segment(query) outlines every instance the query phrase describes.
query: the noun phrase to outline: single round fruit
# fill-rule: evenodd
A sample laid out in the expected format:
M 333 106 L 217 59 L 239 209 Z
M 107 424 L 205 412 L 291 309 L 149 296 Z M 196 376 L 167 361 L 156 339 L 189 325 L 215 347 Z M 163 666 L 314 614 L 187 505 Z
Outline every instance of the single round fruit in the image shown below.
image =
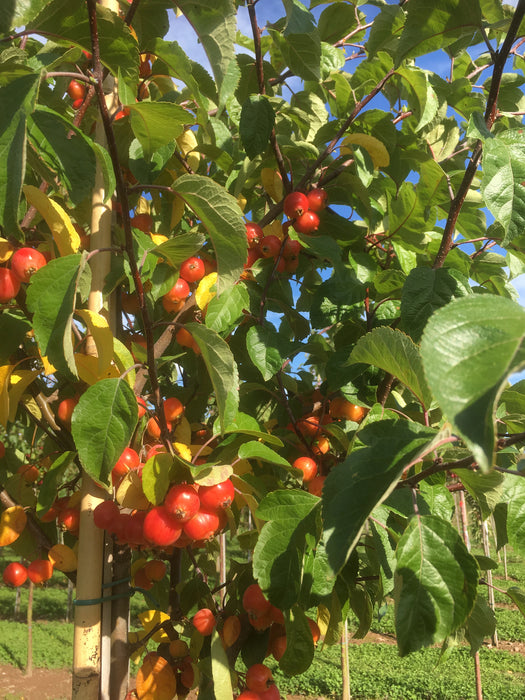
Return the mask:
M 307 234 L 311 234 L 317 231 L 320 222 L 319 217 L 316 212 L 310 211 L 306 211 L 294 221 L 293 226 L 294 230 L 298 233 Z
M 60 420 L 65 426 L 70 427 L 72 415 L 73 411 L 79 400 L 78 396 L 64 399 L 59 403 L 57 411 L 57 416 Z
M 271 682 L 267 690 L 258 694 L 260 699 L 261 700 L 280 700 L 280 693 L 275 683 Z
M 279 661 L 285 653 L 287 644 L 287 639 L 285 634 L 277 636 L 271 640 L 269 649 L 271 654 L 275 659 L 277 661 Z
M 257 693 L 250 690 L 244 690 L 243 692 L 238 695 L 237 700 L 260 700 L 260 695 Z
M 161 547 L 166 547 L 172 545 L 180 537 L 182 530 L 182 524 L 172 517 L 166 509 L 162 506 L 156 506 L 147 513 L 144 522 L 144 537 L 150 544 Z
M 18 587 L 24 584 L 28 576 L 27 568 L 18 562 L 12 562 L 7 565 L 3 572 L 3 580 L 6 585 L 13 587 Z
M 273 235 L 269 235 L 263 237 L 262 241 L 260 242 L 259 249 L 263 257 L 267 258 L 274 257 L 278 255 L 281 248 L 282 242 L 277 236 Z
M 308 484 L 308 492 L 321 498 L 324 482 L 326 477 L 322 475 L 316 475 Z
M 254 664 L 248 668 L 246 675 L 246 683 L 249 690 L 257 693 L 266 691 L 270 682 L 271 682 L 273 678 L 271 670 L 263 664 L 257 663 L 259 664 Z
M 20 289 L 20 281 L 10 269 L 4 267 L 0 267 L 0 303 L 4 304 L 9 302 L 16 297 Z
M 27 574 L 30 580 L 35 584 L 40 584 L 50 579 L 53 574 L 53 564 L 47 559 L 42 559 L 38 560 L 35 560 L 30 563 L 27 568 Z
M 71 80 L 68 86 L 67 91 L 69 97 L 73 100 L 83 99 L 85 95 L 86 91 L 86 86 L 78 81 L 76 80 Z
M 162 580 L 166 574 L 167 569 L 166 565 L 162 560 L 158 559 L 154 559 L 147 562 L 144 566 L 144 570 L 147 576 L 150 580 L 154 582 Z
M 95 525 L 101 529 L 107 530 L 111 532 L 115 531 L 116 526 L 120 513 L 118 505 L 113 500 L 106 500 L 96 506 L 93 512 L 93 517 Z
M 181 307 L 181 301 L 183 303 L 190 294 L 190 289 L 188 283 L 180 277 L 179 278 L 172 288 L 162 297 L 162 304 L 166 311 L 171 312 L 177 312 Z
M 351 402 L 342 397 L 336 397 L 330 401 L 329 411 L 332 418 L 342 418 L 356 422 L 360 422 L 366 414 L 366 409 Z
M 169 652 L 172 657 L 176 659 L 180 659 L 185 657 L 188 655 L 189 649 L 188 644 L 183 640 L 179 639 L 175 639 L 170 642 L 169 647 Z
M 226 647 L 230 647 L 236 642 L 240 635 L 241 631 L 241 624 L 240 619 L 238 615 L 231 615 L 224 620 L 222 631 L 222 636 L 224 643 Z
M 140 213 L 134 215 L 131 219 L 131 226 L 140 230 L 145 233 L 149 233 L 153 227 L 153 219 L 150 214 L 146 213 Z
M 197 611 L 192 620 L 193 626 L 199 631 L 202 636 L 210 636 L 212 633 L 216 623 L 215 616 L 213 612 L 208 608 L 204 608 Z
M 187 522 L 197 514 L 201 507 L 201 503 L 200 496 L 191 484 L 176 484 L 169 489 L 164 501 L 164 506 L 171 516 L 181 523 Z
M 245 223 L 246 229 L 246 233 L 248 244 L 249 249 L 254 249 L 258 247 L 260 242 L 264 236 L 264 232 L 262 228 L 257 224 L 252 222 Z
M 185 534 L 193 540 L 200 541 L 205 541 L 211 539 L 219 528 L 220 524 L 219 517 L 214 513 L 201 510 L 183 525 Z
M 146 401 L 141 397 L 137 397 L 138 411 L 138 419 L 140 420 L 146 413 L 148 409 L 148 407 Z
M 292 239 L 288 237 L 284 240 L 283 251 L 283 257 L 288 260 L 289 258 L 295 259 L 299 254 L 302 248 L 300 241 Z
M 25 464 L 20 466 L 17 471 L 27 483 L 34 483 L 40 478 L 40 473 L 37 466 L 29 464 Z
M 318 435 L 320 429 L 320 425 L 319 420 L 317 416 L 309 415 L 311 416 L 306 416 L 299 420 L 296 425 L 297 429 L 303 436 L 308 437 L 313 437 Z
M 181 264 L 179 274 L 182 279 L 189 283 L 198 282 L 205 276 L 205 268 L 204 261 L 197 257 L 190 257 Z
M 314 455 L 319 456 L 325 454 L 329 451 L 331 446 L 328 438 L 324 435 L 320 435 L 312 442 L 311 449 Z
M 283 207 L 284 214 L 291 219 L 296 219 L 309 210 L 309 204 L 307 196 L 300 192 L 292 192 L 285 197 Z
M 235 496 L 235 490 L 233 484 L 230 479 L 225 479 L 227 480 L 211 486 L 200 486 L 198 494 L 202 509 L 211 511 L 215 511 L 219 509 L 223 509 L 230 506 Z
M 72 108 L 75 110 L 79 110 L 82 105 L 84 101 L 84 98 L 78 98 L 72 102 Z
M 264 595 L 258 583 L 254 583 L 249 585 L 244 592 L 242 600 L 242 605 L 244 609 L 250 617 L 260 617 L 268 613 L 271 608 L 271 604 Z
M 112 484 L 117 487 L 129 470 L 137 468 L 140 463 L 140 458 L 137 452 L 131 448 L 126 447 L 111 472 Z
M 169 397 L 164 401 L 163 406 L 164 413 L 167 423 L 177 420 L 181 417 L 184 412 L 184 407 L 182 403 L 178 398 L 174 397 Z
M 146 430 L 149 435 L 153 438 L 157 440 L 160 438 L 161 434 L 160 423 L 159 425 L 158 419 L 153 415 L 147 422 Z M 172 426 L 169 421 L 167 424 L 168 431 L 171 432 Z
M 307 193 L 307 197 L 309 204 L 309 210 L 316 212 L 319 212 L 326 208 L 328 198 L 327 194 L 325 190 L 321 188 L 314 188 Z
M 256 261 L 262 257 L 259 247 L 255 248 L 249 248 L 247 254 L 247 259 L 244 265 L 244 269 L 248 269 L 252 267 Z
M 308 617 L 307 618 L 307 622 L 309 626 L 311 631 L 314 644 L 315 644 L 319 641 L 321 633 L 320 634 L 320 629 L 317 623 L 312 619 Z
M 318 469 L 317 463 L 312 458 L 305 456 L 297 458 L 293 463 L 292 466 L 296 468 L 301 470 L 303 474 L 303 482 L 307 483 L 313 479 L 317 475 Z
M 69 507 L 63 509 L 59 514 L 57 519 L 59 527 L 70 532 L 75 535 L 79 533 L 80 519 L 80 511 L 78 507 Z
M 148 578 L 143 567 L 135 572 L 133 579 L 133 583 L 134 587 L 145 590 L 150 590 L 153 586 L 153 581 Z

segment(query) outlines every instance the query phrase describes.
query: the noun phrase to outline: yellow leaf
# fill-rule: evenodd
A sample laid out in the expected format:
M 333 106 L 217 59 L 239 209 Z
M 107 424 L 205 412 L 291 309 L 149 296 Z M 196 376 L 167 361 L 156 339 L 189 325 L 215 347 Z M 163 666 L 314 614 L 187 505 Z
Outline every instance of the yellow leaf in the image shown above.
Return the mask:
M 141 510 L 146 510 L 150 504 L 143 491 L 142 485 L 142 481 L 136 470 L 130 470 L 125 475 L 119 485 L 116 495 L 117 502 L 124 508 L 136 509 Z
M 135 361 L 129 350 L 121 341 L 114 337 L 113 342 L 114 361 L 116 366 L 121 374 L 134 365 Z M 127 372 L 125 376 L 125 380 L 132 389 L 135 383 L 136 373 L 134 369 Z
M 192 170 L 196 171 L 198 169 L 200 162 L 200 154 L 193 152 L 197 149 L 198 143 L 194 131 L 188 129 L 176 139 L 176 141 L 181 151 L 183 156 Z
M 153 610 L 149 610 L 138 614 L 138 617 L 146 633 L 148 633 L 157 625 L 162 622 L 169 620 L 171 616 L 161 611 Z M 152 639 L 158 643 L 171 641 L 169 637 L 163 629 L 158 629 L 152 637 Z
M 279 172 L 272 168 L 263 168 L 261 172 L 261 180 L 263 187 L 272 200 L 276 202 L 283 200 L 284 192 L 282 178 Z
M 247 204 L 247 199 L 241 194 L 237 196 L 237 201 L 238 205 L 242 212 L 245 208 Z
M 11 386 L 8 393 L 9 407 L 9 415 L 8 419 L 10 422 L 14 422 L 19 403 L 26 389 L 33 381 L 39 373 L 39 370 L 16 370 L 11 373 L 10 382 Z
M 0 263 L 3 263 L 9 260 L 13 253 L 14 249 L 7 239 L 0 238 Z
M 284 238 L 282 230 L 282 225 L 280 221 L 275 220 L 263 228 L 264 236 L 271 235 L 275 235 L 281 240 Z
M 325 636 L 329 627 L 330 621 L 330 611 L 325 605 L 321 604 L 318 606 L 317 623 L 320 630 L 321 636 Z
M 208 304 L 216 295 L 216 290 L 211 291 L 211 289 L 217 282 L 217 272 L 212 272 L 204 277 L 200 282 L 195 292 L 195 298 L 197 305 L 201 310 L 205 309 Z
M 341 144 L 341 155 L 352 154 L 353 152 L 351 145 L 361 146 L 367 151 L 371 158 L 375 168 L 386 167 L 390 164 L 389 154 L 383 143 L 373 136 L 361 133 L 353 133 L 346 137 Z
M 187 418 L 183 415 L 177 425 L 173 434 L 173 438 L 178 442 L 187 445 L 191 442 L 191 432 L 192 434 L 191 425 Z
M 181 220 L 184 214 L 185 208 L 185 204 L 184 200 L 180 197 L 177 196 L 173 199 L 171 216 L 170 223 L 170 229 L 174 229 L 178 224 Z
M 44 356 L 40 355 L 44 370 L 44 374 L 47 376 L 54 374 L 56 372 L 56 368 L 50 362 L 47 356 Z M 40 354 L 40 349 L 39 352 Z
M 22 188 L 29 204 L 33 205 L 45 220 L 52 234 L 61 256 L 68 255 L 77 252 L 80 246 L 80 237 L 73 224 L 70 218 L 63 208 L 51 199 L 39 189 L 31 185 L 26 185 Z
M 63 572 L 69 572 L 77 570 L 77 556 L 72 548 L 63 544 L 56 544 L 48 551 L 48 558 L 56 569 Z
M 87 309 L 82 309 L 75 312 L 78 317 L 80 317 L 85 324 L 96 345 L 98 357 L 98 375 L 101 376 L 109 369 L 113 356 L 113 335 L 109 327 L 108 321 L 102 315 Z
M 150 233 L 150 236 L 155 245 L 159 245 L 162 243 L 166 242 L 168 239 L 168 237 L 162 234 L 160 234 Z
M 120 375 L 119 369 L 114 365 L 110 365 L 104 373 L 99 374 L 98 369 L 99 362 L 97 357 L 86 355 L 79 353 L 75 353 L 74 356 L 79 378 L 84 382 L 90 386 L 102 379 L 111 378 L 118 378 Z
M 174 442 L 173 445 L 175 451 L 179 456 L 187 461 L 191 462 L 192 456 L 191 450 L 190 450 L 189 446 L 178 442 Z
M 11 373 L 14 369 L 14 365 L 5 365 L 0 367 L 0 424 L 6 429 L 9 417 L 9 382 Z
M 0 520 L 0 547 L 4 546 L 8 546 L 15 542 L 23 531 L 27 522 L 27 517 L 23 507 L 19 505 L 10 507 L 3 511 Z

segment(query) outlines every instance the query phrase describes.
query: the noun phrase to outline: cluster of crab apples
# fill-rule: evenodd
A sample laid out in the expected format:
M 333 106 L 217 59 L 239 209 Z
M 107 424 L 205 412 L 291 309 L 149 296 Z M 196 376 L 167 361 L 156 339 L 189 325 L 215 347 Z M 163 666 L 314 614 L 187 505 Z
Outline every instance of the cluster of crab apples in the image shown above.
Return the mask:
M 10 258 L 8 267 L 0 267 L 0 303 L 4 304 L 9 302 L 16 297 L 20 289 L 21 284 L 29 282 L 32 274 L 42 267 L 47 264 L 47 259 L 43 253 L 36 249 L 29 247 L 23 247 L 16 250 Z

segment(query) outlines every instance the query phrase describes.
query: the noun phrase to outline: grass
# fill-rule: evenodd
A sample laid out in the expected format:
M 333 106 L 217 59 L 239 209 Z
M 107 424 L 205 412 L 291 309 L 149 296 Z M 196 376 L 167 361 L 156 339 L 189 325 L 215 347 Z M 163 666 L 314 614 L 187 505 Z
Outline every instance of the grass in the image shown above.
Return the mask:
M 394 645 L 361 643 L 350 645 L 350 691 L 354 700 L 468 700 L 475 698 L 473 661 L 467 647 L 455 648 L 445 662 L 439 663 L 439 649 L 428 649 L 400 658 Z M 67 609 L 67 585 L 63 577 L 56 575 L 46 587 L 35 589 L 33 613 L 33 667 L 51 669 L 70 668 L 72 658 L 73 624 L 64 622 Z M 332 698 L 340 697 L 342 690 L 340 647 L 328 647 L 317 652 L 312 667 L 302 675 L 291 678 L 284 676 L 273 661 L 274 675 L 281 693 Z M 525 683 L 525 658 L 521 655 L 494 649 L 480 651 L 484 700 L 522 700 Z M 22 588 L 18 621 L 13 620 L 16 591 L 0 586 L 0 615 L 2 634 L 0 638 L 0 663 L 25 668 L 27 652 L 27 628 L 25 622 L 28 592 L 27 587 Z M 509 606 L 510 598 L 496 590 L 496 611 L 499 639 L 514 642 L 525 640 L 525 620 L 518 610 Z M 509 579 L 504 581 L 501 566 L 495 571 L 494 585 L 503 590 L 513 585 L 525 589 L 525 563 L 509 556 L 508 567 Z M 383 634 L 394 634 L 394 605 L 388 605 L 383 616 L 374 620 L 371 631 Z M 137 613 L 150 607 L 141 595 L 135 595 L 130 600 L 132 628 L 138 624 Z

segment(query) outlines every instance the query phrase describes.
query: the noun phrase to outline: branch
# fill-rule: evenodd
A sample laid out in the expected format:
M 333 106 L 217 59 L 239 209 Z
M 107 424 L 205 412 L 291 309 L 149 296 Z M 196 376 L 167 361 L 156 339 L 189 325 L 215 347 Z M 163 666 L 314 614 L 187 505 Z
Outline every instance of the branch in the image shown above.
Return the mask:
M 125 236 L 125 246 L 134 283 L 137 291 L 145 335 L 147 350 L 147 362 L 152 392 L 152 398 L 160 424 L 162 441 L 168 446 L 171 453 L 173 452 L 165 417 L 162 408 L 162 399 L 156 369 L 152 326 L 143 286 L 133 247 L 133 238 L 129 213 L 130 209 L 116 142 L 112 127 L 111 120 L 107 107 L 103 87 L 103 72 L 100 54 L 96 8 L 96 0 L 87 0 L 90 28 L 92 41 L 93 70 L 96 81 L 96 91 L 105 134 L 116 180 L 116 191 L 122 210 L 122 220 Z M 138 5 L 139 0 L 135 0 L 129 12 Z
M 476 173 L 482 153 L 482 144 L 479 140 L 475 146 L 458 191 L 451 204 L 440 246 L 434 262 L 433 269 L 441 268 L 452 246 L 452 240 L 457 220 Z M 488 129 L 492 129 L 497 113 L 497 103 L 504 67 L 522 20 L 525 14 L 525 0 L 520 0 L 517 7 L 504 42 L 500 49 L 496 54 L 492 78 L 485 114 L 485 122 Z

